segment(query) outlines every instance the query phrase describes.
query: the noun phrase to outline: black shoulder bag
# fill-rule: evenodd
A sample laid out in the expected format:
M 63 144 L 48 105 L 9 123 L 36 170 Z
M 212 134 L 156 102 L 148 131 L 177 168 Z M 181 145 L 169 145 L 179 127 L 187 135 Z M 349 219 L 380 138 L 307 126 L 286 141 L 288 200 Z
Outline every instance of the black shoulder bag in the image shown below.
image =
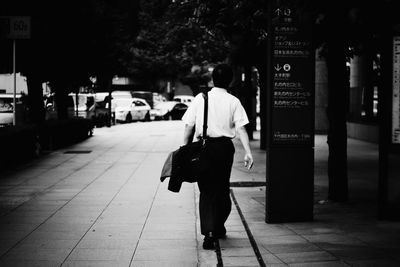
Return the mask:
M 203 94 L 204 100 L 204 106 L 203 129 L 203 133 L 201 139 L 195 142 L 192 142 L 186 145 L 180 147 L 180 170 L 180 175 L 183 181 L 188 182 L 196 182 L 207 174 L 210 166 L 209 156 L 207 154 L 207 148 L 206 144 L 207 138 L 207 131 L 208 109 L 208 97 L 207 93 Z

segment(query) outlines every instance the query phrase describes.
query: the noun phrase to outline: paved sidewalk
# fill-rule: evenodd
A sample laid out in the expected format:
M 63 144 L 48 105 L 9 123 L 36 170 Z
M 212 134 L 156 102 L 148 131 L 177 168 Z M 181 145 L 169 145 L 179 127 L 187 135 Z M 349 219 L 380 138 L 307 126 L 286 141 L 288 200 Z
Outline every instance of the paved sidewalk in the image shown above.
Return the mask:
M 159 183 L 160 172 L 167 154 L 181 144 L 183 133 L 183 124 L 173 121 L 123 124 L 107 128 L 95 129 L 93 137 L 77 145 L 53 152 L 18 169 L 0 173 L 0 266 L 160 266 L 165 267 L 218 266 L 261 266 L 253 248 L 262 255 L 261 264 L 275 266 L 400 266 L 400 223 L 375 220 L 376 203 L 377 163 L 376 146 L 352 140 L 349 145 L 350 201 L 346 204 L 315 204 L 315 221 L 307 223 L 277 224 L 264 223 L 265 188 L 253 182 L 265 183 L 265 152 L 258 149 L 258 141 L 252 141 L 256 167 L 250 172 L 242 167 L 242 148 L 236 139 L 236 153 L 232 175 L 232 182 L 249 182 L 259 186 L 232 188 L 238 206 L 245 219 L 244 223 L 235 204 L 227 224 L 228 238 L 220 241 L 221 258 L 216 252 L 203 250 L 198 217 L 198 190 L 195 184 L 184 184 L 179 194 L 167 191 L 167 182 Z M 315 201 L 325 200 L 327 188 L 326 168 L 327 150 L 323 136 L 316 136 L 316 158 Z M 246 231 L 245 224 L 256 242 L 256 247 Z

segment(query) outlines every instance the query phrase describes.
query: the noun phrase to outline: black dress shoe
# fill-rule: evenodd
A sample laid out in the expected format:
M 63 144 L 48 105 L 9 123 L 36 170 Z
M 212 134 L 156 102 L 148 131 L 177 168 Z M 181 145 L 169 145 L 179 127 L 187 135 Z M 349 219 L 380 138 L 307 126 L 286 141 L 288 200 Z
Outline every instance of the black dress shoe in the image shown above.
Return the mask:
M 211 234 L 210 232 L 209 234 L 207 234 L 204 238 L 203 245 L 203 249 L 210 250 L 215 249 L 215 239 Z
M 223 225 L 222 227 L 218 229 L 219 230 L 213 232 L 213 237 L 218 238 L 216 239 L 226 238 L 226 229 Z

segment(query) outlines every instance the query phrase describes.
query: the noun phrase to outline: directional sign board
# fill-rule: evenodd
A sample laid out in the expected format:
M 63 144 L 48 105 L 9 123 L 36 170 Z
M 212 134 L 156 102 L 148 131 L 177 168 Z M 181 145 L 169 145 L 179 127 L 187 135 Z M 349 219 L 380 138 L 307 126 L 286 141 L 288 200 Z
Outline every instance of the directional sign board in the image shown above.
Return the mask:
M 314 71 L 313 71 L 315 59 L 311 48 L 310 27 L 302 27 L 302 24 L 294 7 L 276 6 L 274 13 L 275 21 L 273 28 L 273 38 L 272 42 L 273 52 L 272 57 L 273 73 L 272 78 L 273 82 L 272 89 L 272 128 L 273 132 L 271 140 L 272 144 L 313 144 L 314 126 Z
M 31 34 L 31 24 L 30 17 L 26 16 L 4 16 L 0 17 L 0 36 L 1 38 L 10 39 L 29 39 Z
M 392 144 L 400 144 L 400 36 L 395 36 L 393 40 L 393 75 L 392 79 L 393 83 L 392 94 Z
M 274 13 L 270 16 L 269 37 L 269 49 L 270 55 L 268 63 L 268 72 L 269 82 L 267 104 L 267 120 L 268 128 L 267 135 L 266 212 L 266 222 L 273 223 L 303 221 L 313 220 L 314 170 L 314 94 L 315 58 L 311 43 L 312 18 L 301 14 L 291 0 L 269 0 L 270 10 Z

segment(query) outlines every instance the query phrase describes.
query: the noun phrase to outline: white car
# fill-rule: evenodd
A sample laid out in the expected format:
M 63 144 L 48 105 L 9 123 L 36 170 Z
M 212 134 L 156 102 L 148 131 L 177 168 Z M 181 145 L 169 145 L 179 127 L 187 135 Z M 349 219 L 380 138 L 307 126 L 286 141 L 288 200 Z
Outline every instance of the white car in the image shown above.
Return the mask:
M 174 97 L 173 100 L 178 102 L 183 103 L 189 106 L 194 99 L 194 96 L 186 95 L 178 95 Z
M 13 99 L 14 95 L 12 94 L 0 94 L 0 127 L 5 126 L 12 125 L 14 116 L 13 113 Z M 17 93 L 16 98 L 16 104 L 21 103 L 21 99 L 22 95 Z M 18 108 L 17 111 L 18 113 Z
M 115 107 L 115 118 L 117 122 L 128 122 L 140 120 L 145 121 L 150 121 L 150 112 L 151 108 L 149 104 L 143 99 L 137 98 L 125 99 L 117 99 Z

